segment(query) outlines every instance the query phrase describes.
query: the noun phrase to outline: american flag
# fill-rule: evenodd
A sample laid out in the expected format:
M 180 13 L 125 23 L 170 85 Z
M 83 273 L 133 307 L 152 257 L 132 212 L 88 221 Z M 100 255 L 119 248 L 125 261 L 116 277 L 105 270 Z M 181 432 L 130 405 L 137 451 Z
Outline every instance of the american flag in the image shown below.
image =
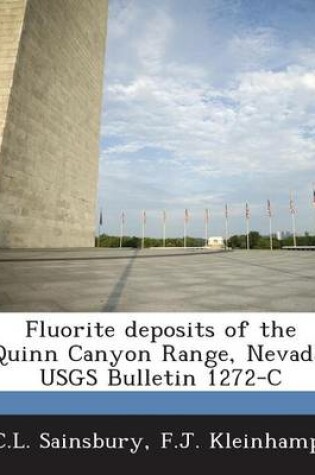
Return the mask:
M 296 209 L 293 197 L 292 198 L 292 193 L 290 193 L 290 199 L 289 206 L 291 215 L 292 214 L 296 214 Z
M 225 204 L 225 214 L 226 220 L 228 217 L 228 206 L 229 205 Z
M 313 183 L 313 205 L 315 208 L 315 183 Z
M 103 223 L 102 210 L 100 212 L 99 224 L 101 227 Z
M 250 212 L 248 203 L 246 201 L 245 214 L 247 220 L 248 220 L 250 216 Z
M 147 220 L 146 211 L 143 211 L 143 222 L 145 225 Z
M 269 217 L 272 217 L 272 214 L 271 203 L 269 199 L 267 201 L 267 212 Z
M 185 209 L 185 212 L 184 219 L 187 224 L 189 220 L 189 214 L 188 209 Z
M 125 217 L 125 213 L 126 212 L 122 211 L 120 217 L 121 223 L 124 224 L 125 224 L 125 219 L 126 215 Z
M 167 218 L 167 214 L 165 210 L 163 212 L 163 223 L 166 223 Z

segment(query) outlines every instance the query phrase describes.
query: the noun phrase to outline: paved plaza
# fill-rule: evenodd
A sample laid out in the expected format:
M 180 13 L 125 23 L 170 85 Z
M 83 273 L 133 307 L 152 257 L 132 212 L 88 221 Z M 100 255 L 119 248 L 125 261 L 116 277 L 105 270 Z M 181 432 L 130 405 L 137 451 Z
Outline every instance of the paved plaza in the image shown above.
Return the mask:
M 203 311 L 315 311 L 315 252 L 299 251 L 253 251 L 212 252 L 201 250 L 173 250 L 86 249 L 82 250 L 52 250 L 38 251 L 0 250 L 0 311 L 50 311 L 54 312 L 105 311 L 111 312 L 144 311 Z

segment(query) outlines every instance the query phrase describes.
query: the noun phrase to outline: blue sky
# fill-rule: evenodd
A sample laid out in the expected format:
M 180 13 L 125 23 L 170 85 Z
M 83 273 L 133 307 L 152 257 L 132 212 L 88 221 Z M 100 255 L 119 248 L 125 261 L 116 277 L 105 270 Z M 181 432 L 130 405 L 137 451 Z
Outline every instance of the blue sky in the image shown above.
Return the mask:
M 268 234 L 267 197 L 272 201 L 274 230 L 290 230 L 289 191 L 293 191 L 296 199 L 298 232 L 315 229 L 315 213 L 311 203 L 312 184 L 315 180 L 315 0 L 110 0 L 101 137 L 99 200 L 105 218 L 104 231 L 110 234 L 118 234 L 120 209 L 126 212 L 126 234 L 140 235 L 140 213 L 143 208 L 147 213 L 147 235 L 161 236 L 161 212 L 164 208 L 168 214 L 167 235 L 182 236 L 184 208 L 190 209 L 189 235 L 204 236 L 204 208 L 210 209 L 210 235 L 224 235 L 224 203 L 229 203 L 231 233 L 243 233 L 245 229 L 244 210 L 246 201 L 250 203 L 252 229 Z

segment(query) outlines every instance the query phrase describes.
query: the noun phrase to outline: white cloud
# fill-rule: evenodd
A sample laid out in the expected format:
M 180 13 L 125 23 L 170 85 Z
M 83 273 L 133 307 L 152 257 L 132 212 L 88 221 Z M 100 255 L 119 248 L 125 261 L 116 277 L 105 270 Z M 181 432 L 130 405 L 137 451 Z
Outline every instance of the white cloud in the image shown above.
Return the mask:
M 135 170 L 138 175 L 130 180 L 126 186 L 130 190 L 138 182 L 146 191 L 148 201 L 158 200 L 169 189 L 171 176 L 173 180 L 173 194 L 167 194 L 170 204 L 186 205 L 188 200 L 194 205 L 203 205 L 209 200 L 217 204 L 231 189 L 238 198 L 246 193 L 254 193 L 265 185 L 270 187 L 278 177 L 282 177 L 282 187 L 295 175 L 314 173 L 315 132 L 314 96 L 315 84 L 315 58 L 311 51 L 293 39 L 290 46 L 284 44 L 272 27 L 250 25 L 234 28 L 231 33 L 227 30 L 211 33 L 220 37 L 227 36 L 220 52 L 210 44 L 206 44 L 212 68 L 208 71 L 208 63 L 195 61 L 187 52 L 186 62 L 184 51 L 173 51 L 172 44 L 179 44 L 183 28 L 170 12 L 167 0 L 152 5 L 130 1 L 115 2 L 116 14 L 109 32 L 109 45 L 108 74 L 102 132 L 105 145 L 104 173 L 121 184 Z M 230 1 L 232 15 L 239 15 L 243 1 Z M 214 72 L 216 68 L 228 72 L 229 79 L 220 82 Z M 253 188 L 244 190 L 243 177 L 251 175 Z M 218 181 L 222 180 L 220 188 L 209 194 L 204 191 L 206 180 L 212 188 L 218 187 Z M 204 49 L 202 41 L 207 42 L 203 26 L 199 46 Z M 193 34 L 198 38 L 198 24 L 194 24 Z M 223 3 L 216 0 L 217 7 Z M 217 11 L 213 7 L 212 16 Z M 281 67 L 277 68 L 277 58 Z
M 210 89 L 206 82 L 199 81 L 198 85 L 186 84 L 179 78 L 158 75 L 154 77 L 142 77 L 128 84 L 114 84 L 109 88 L 110 100 L 115 102 L 115 110 L 112 114 L 110 124 L 104 126 L 104 133 L 119 134 L 128 142 L 128 146 L 114 148 L 114 152 L 133 153 L 145 147 L 152 146 L 172 151 L 176 160 L 189 159 L 192 163 L 201 161 L 215 170 L 218 164 L 222 173 L 246 165 L 263 171 L 270 151 L 277 157 L 271 164 L 276 167 L 285 158 L 288 166 L 296 166 L 296 152 L 299 152 L 299 166 L 313 166 L 312 155 L 314 148 L 314 140 L 303 138 L 300 126 L 312 126 L 314 118 L 307 113 L 308 107 L 312 107 L 315 84 L 315 72 L 292 71 L 288 70 L 276 73 L 265 71 L 240 75 L 237 86 L 229 90 Z M 108 153 L 113 151 L 110 147 Z
M 139 16 L 139 9 L 136 0 L 111 0 L 110 7 L 110 34 L 112 39 L 116 40 L 128 36 L 129 29 L 135 24 L 137 23 Z

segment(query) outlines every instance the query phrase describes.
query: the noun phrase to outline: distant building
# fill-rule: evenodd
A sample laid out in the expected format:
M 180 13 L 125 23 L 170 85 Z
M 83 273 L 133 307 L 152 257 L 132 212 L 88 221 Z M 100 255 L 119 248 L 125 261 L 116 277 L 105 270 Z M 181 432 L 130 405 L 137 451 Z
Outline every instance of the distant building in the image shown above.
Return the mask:
M 287 238 L 292 237 L 292 233 L 289 231 L 277 231 L 276 236 L 278 240 L 282 240 Z
M 277 231 L 276 236 L 278 240 L 282 240 L 283 236 L 283 232 L 281 231 Z
M 208 238 L 208 247 L 215 248 L 221 248 L 225 247 L 225 245 L 224 240 L 222 236 L 212 236 Z

